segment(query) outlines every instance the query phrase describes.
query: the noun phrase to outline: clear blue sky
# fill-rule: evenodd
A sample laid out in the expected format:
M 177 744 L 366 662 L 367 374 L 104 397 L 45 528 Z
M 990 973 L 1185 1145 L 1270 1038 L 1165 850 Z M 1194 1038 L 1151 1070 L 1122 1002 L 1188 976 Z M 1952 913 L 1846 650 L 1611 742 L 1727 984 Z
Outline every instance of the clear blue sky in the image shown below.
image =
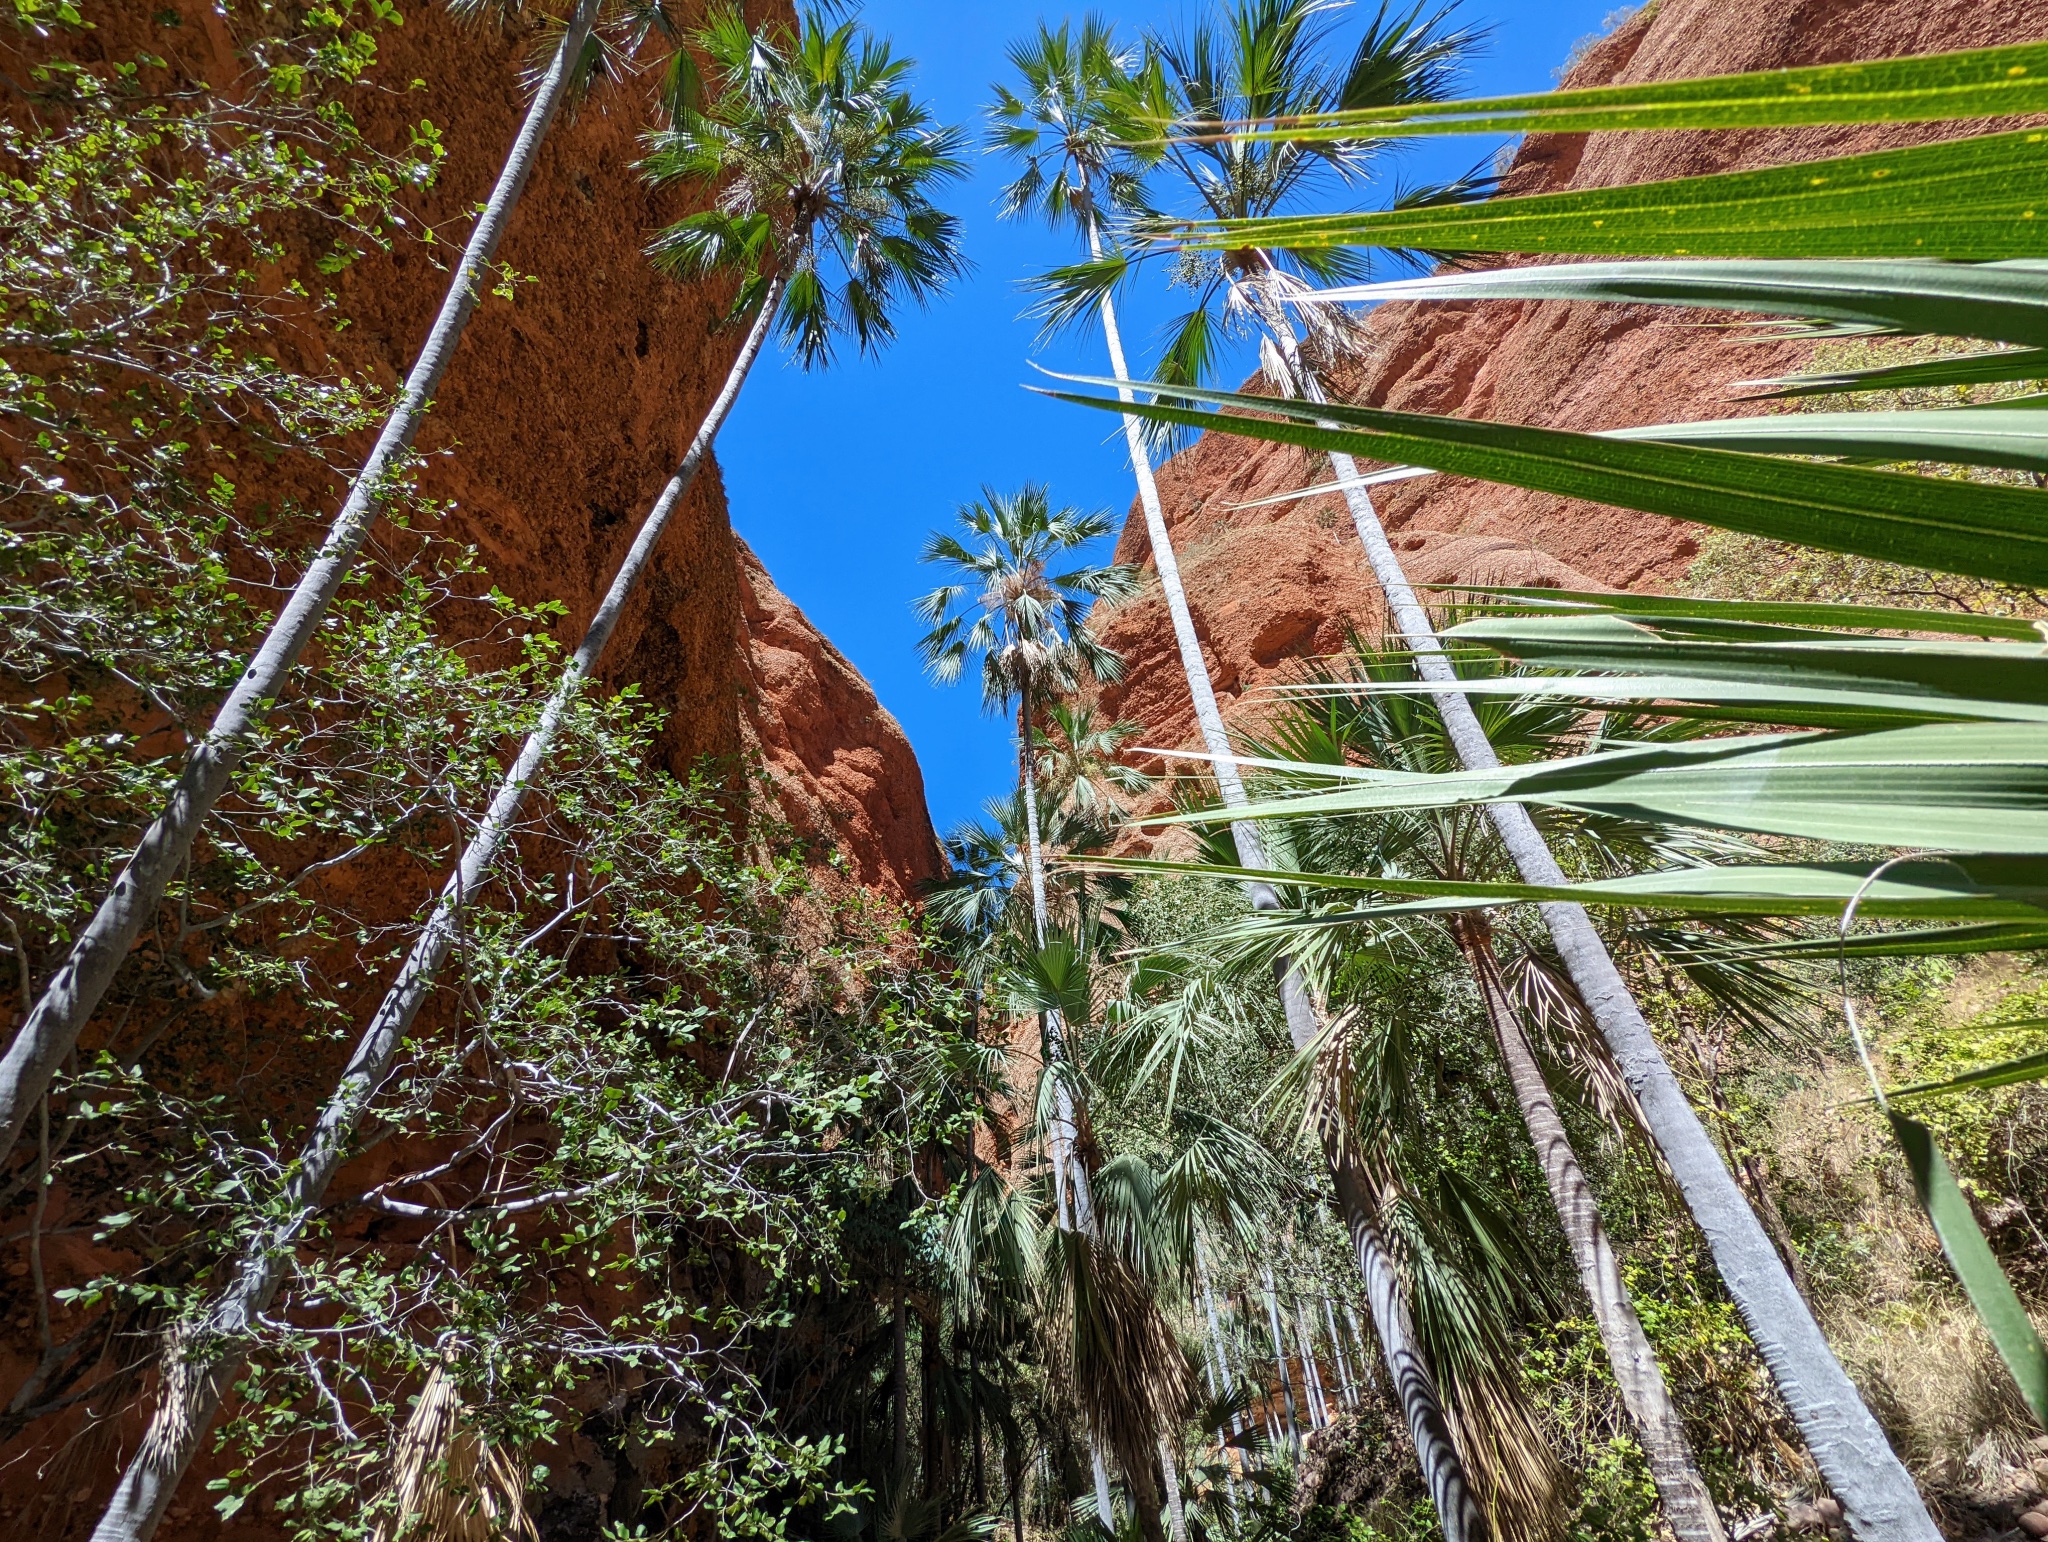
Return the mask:
M 854 662 L 907 731 L 923 767 L 933 819 L 942 832 L 1007 787 L 1015 762 L 1006 726 L 982 715 L 975 681 L 938 689 L 923 676 L 913 650 L 920 629 L 909 602 L 939 579 L 916 561 L 921 542 L 985 482 L 1006 492 L 1029 480 L 1045 481 L 1058 501 L 1125 513 L 1135 493 L 1115 421 L 1026 394 L 1032 364 L 1100 373 L 1107 367 L 1098 333 L 1039 348 L 1019 281 L 1073 255 L 1068 237 L 994 216 L 1005 163 L 977 149 L 990 83 L 1006 76 L 1003 48 L 1042 14 L 1055 20 L 1069 11 L 1002 0 L 868 0 L 863 19 L 918 63 L 918 90 L 946 121 L 967 125 L 976 137 L 974 176 L 950 189 L 950 206 L 962 215 L 974 272 L 931 312 L 903 317 L 898 342 L 876 362 L 854 361 L 808 376 L 792 366 L 757 370 L 718 445 L 734 521 L 783 589 Z M 1494 26 L 1493 42 L 1469 72 L 1467 95 L 1545 90 L 1576 40 L 1600 30 L 1618 0 L 1465 0 L 1462 15 Z M 1176 24 L 1190 14 L 1187 0 L 1127 0 L 1099 7 L 1125 35 Z M 1483 157 L 1488 145 L 1459 138 L 1406 157 L 1402 173 L 1418 179 L 1453 174 Z M 1163 296 L 1148 306 L 1143 284 L 1131 300 L 1124 333 L 1137 367 L 1169 309 Z

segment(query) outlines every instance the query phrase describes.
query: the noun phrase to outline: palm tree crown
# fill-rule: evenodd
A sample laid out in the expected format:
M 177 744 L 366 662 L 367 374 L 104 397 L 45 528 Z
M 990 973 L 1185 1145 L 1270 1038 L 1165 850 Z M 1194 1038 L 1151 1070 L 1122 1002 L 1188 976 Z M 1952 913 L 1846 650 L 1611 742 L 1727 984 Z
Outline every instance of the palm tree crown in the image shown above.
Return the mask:
M 895 335 L 889 312 L 903 298 L 924 304 L 964 268 L 958 219 L 930 203 L 931 189 L 964 173 L 959 130 L 938 125 L 905 88 L 910 65 L 852 21 L 830 27 L 808 12 L 794 36 L 780 26 L 752 29 L 737 8 L 720 8 L 694 36 L 709 70 L 676 90 L 670 126 L 650 136 L 646 169 L 656 185 L 678 182 L 716 190 L 713 206 L 665 228 L 650 248 L 656 265 L 690 278 L 728 270 L 743 275 L 734 310 L 744 315 L 779 289 L 781 333 L 807 367 L 830 362 L 835 334 L 851 335 L 862 353 L 875 352 Z
M 1022 162 L 1018 176 L 1004 189 L 999 208 L 1005 218 L 1037 213 L 1054 225 L 1099 220 L 1105 211 L 1135 208 L 1142 204 L 1142 165 L 1134 145 L 1143 135 L 1128 116 L 1130 71 L 1139 53 L 1117 46 L 1110 26 L 1092 14 L 1076 28 L 1064 21 L 1055 29 L 1040 21 L 1035 34 L 1012 44 L 1006 54 L 1023 89 L 994 85 L 987 144 Z
M 1307 141 L 1267 140 L 1229 134 L 1231 125 L 1333 111 L 1436 101 L 1449 97 L 1461 63 L 1483 40 L 1482 30 L 1452 25 L 1453 3 L 1426 13 L 1424 2 L 1402 12 L 1385 0 L 1342 66 L 1327 57 L 1339 7 L 1328 0 L 1240 0 L 1225 13 L 1155 42 L 1136 86 L 1145 98 L 1144 118 L 1173 125 L 1162 159 L 1210 218 L 1272 217 L 1302 198 L 1326 199 L 1371 177 L 1398 142 L 1360 138 Z M 1362 276 L 1364 260 L 1356 248 L 1234 249 L 1212 264 L 1183 259 L 1177 280 L 1196 291 L 1191 308 L 1171 324 L 1157 378 L 1170 383 L 1201 384 L 1217 360 L 1222 330 L 1248 302 L 1243 285 L 1290 291 L 1306 280 L 1323 285 Z M 1469 175 L 1449 183 L 1397 191 L 1391 203 L 1403 207 L 1463 197 L 1492 184 L 1490 178 Z
M 931 629 L 917 644 L 929 671 L 942 684 L 959 679 L 972 655 L 983 658 L 983 701 L 990 711 L 1002 711 L 1012 700 L 1040 689 L 1071 690 L 1085 673 L 1105 682 L 1121 678 L 1122 660 L 1093 636 L 1085 622 L 1095 601 L 1121 601 L 1137 591 L 1137 570 L 1120 564 L 1084 564 L 1055 573 L 1052 564 L 1110 533 L 1113 524 L 1107 512 L 1085 513 L 1069 506 L 1055 511 L 1043 485 L 1029 484 L 1012 496 L 984 488 L 982 498 L 959 509 L 963 537 L 936 531 L 928 541 L 921 559 L 954 569 L 960 580 L 935 588 L 914 604 Z

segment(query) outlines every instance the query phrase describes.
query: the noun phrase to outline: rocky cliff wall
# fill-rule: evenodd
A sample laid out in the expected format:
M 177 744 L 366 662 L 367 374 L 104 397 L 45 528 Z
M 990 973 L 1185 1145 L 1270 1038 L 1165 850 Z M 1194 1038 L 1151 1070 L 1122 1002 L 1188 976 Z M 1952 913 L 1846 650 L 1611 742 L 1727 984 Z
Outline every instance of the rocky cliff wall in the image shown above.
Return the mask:
M 585 101 L 551 131 L 498 255 L 516 274 L 512 298 L 488 297 L 470 323 L 421 436 L 423 492 L 453 505 L 445 533 L 478 548 L 490 581 L 521 601 L 562 601 L 561 638 L 580 638 L 638 523 L 676 464 L 737 349 L 738 332 L 714 328 L 720 296 L 658 276 L 641 255 L 650 236 L 685 210 L 677 195 L 649 193 L 635 168 L 651 114 L 648 76 L 596 81 Z M 706 757 L 762 756 L 796 830 L 841 854 L 853 879 L 902 900 L 941 863 L 914 754 L 865 681 L 775 586 L 731 531 L 721 480 L 709 465 L 673 520 L 602 664 L 609 685 L 635 684 L 668 718 L 659 753 L 681 775 Z M 409 204 L 440 235 L 444 260 L 465 237 L 526 109 L 521 72 L 543 62 L 552 43 L 533 19 L 458 21 L 441 0 L 423 0 L 380 36 L 378 62 L 349 104 L 372 144 L 399 146 L 422 117 L 438 125 L 448 151 L 437 184 Z M 409 367 L 445 289 L 445 269 L 417 245 L 361 258 L 339 277 L 342 332 L 307 328 L 294 340 L 311 368 L 323 363 L 391 388 Z M 170 9 L 103 7 L 79 49 L 124 59 L 142 47 L 167 57 L 182 77 L 225 86 L 244 68 L 226 19 L 188 0 Z M 324 518 L 340 501 L 340 485 L 275 487 L 254 476 L 243 485 L 244 497 L 297 496 Z M 313 241 L 294 249 L 278 281 L 293 279 L 322 252 Z M 749 13 L 790 12 L 785 0 L 757 3 Z
M 1490 302 L 1380 307 L 1368 320 L 1362 349 L 1332 383 L 1344 400 L 1397 409 L 1587 430 L 1754 411 L 1729 397 L 1729 382 L 1784 372 L 1801 362 L 1798 345 L 1748 341 L 1708 323 L 1726 319 L 1666 307 Z M 1326 464 L 1302 450 L 1210 435 L 1161 468 L 1161 491 L 1204 649 L 1227 714 L 1255 711 L 1255 688 L 1285 675 L 1300 658 L 1341 649 L 1348 627 L 1371 633 L 1381 624 L 1380 599 L 1340 499 L 1329 495 L 1253 509 L 1232 507 L 1327 479 Z M 2033 0 L 1663 0 L 1638 12 L 1577 59 L 1565 84 L 1591 86 L 1956 49 L 2048 37 L 2048 10 Z M 1453 477 L 1433 476 L 1375 489 L 1376 505 L 1416 582 L 1529 583 L 1573 587 L 1656 587 L 1679 579 L 1698 550 L 1698 530 L 1671 520 Z M 1515 193 L 1585 188 L 1808 160 L 1939 137 L 1942 125 L 1772 131 L 1528 136 L 1505 179 Z M 1124 683 L 1104 695 L 1109 709 L 1140 722 L 1155 745 L 1192 742 L 1193 720 L 1164 603 L 1155 594 L 1118 612 L 1104 630 L 1131 665 Z M 1142 515 L 1133 509 L 1117 549 L 1120 561 L 1150 563 Z

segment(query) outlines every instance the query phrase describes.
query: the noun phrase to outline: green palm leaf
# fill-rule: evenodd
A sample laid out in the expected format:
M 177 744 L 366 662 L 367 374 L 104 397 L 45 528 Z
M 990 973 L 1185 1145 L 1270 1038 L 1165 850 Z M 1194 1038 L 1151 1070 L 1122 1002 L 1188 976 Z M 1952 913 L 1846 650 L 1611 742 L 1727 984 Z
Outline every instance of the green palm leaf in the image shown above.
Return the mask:
M 1125 403 L 1068 392 L 1047 393 L 1080 405 L 1275 442 L 1439 470 L 1909 565 L 2017 583 L 2048 583 L 2048 495 L 2037 491 L 1760 457 L 1725 450 L 1624 440 L 1548 429 L 1204 390 L 1174 386 L 1171 397 L 1237 409 L 1227 417 L 1161 401 Z M 1076 383 L 1113 387 L 1112 381 L 1070 375 Z
M 2036 724 L 1950 723 L 1852 735 L 1758 735 L 1681 745 L 1616 750 L 1522 767 L 1431 775 L 1364 773 L 1338 767 L 1283 765 L 1289 772 L 1320 774 L 1352 785 L 1235 811 L 1238 819 L 1439 809 L 1503 800 L 1564 807 L 1628 818 L 1860 844 L 1892 845 L 1907 837 L 1916 845 L 2000 853 L 2048 853 L 2048 729 Z M 1163 817 L 1159 823 L 1217 820 L 1209 813 Z
M 1888 1120 L 1912 1172 L 1916 1192 L 1979 1317 L 2010 1370 L 2036 1421 L 2048 1427 L 2048 1355 L 2025 1309 L 1989 1247 L 1967 1199 L 1927 1128 L 1904 1115 L 1888 1111 Z
M 1889 258 L 1908 256 L 1984 261 L 2048 256 L 2048 191 L 2041 179 L 2048 131 L 2030 129 L 1799 164 L 1618 187 L 1506 197 L 1469 205 L 1242 220 L 1151 221 L 1142 226 L 1151 237 L 1209 250 L 1370 246 L 1453 251 L 1660 257 Z
M 1543 615 L 1571 610 L 1608 612 L 1651 620 L 1681 619 L 1797 627 L 1911 632 L 2009 639 L 2037 643 L 2044 637 L 2040 627 L 2028 620 L 1969 612 L 1818 601 L 1752 601 L 1667 595 L 1572 591 L 1520 586 L 1445 585 L 1437 587 L 1483 601 L 1519 602 L 1523 613 Z
M 1653 425 L 1605 432 L 1606 437 L 1739 449 L 1755 453 L 1837 456 L 1888 462 L 1930 462 L 2048 472 L 2048 413 L 2030 405 L 1927 410 L 1787 414 Z
M 1739 260 L 1660 260 L 1549 265 L 1439 275 L 1326 290 L 1316 299 L 1325 304 L 1492 300 L 1549 300 L 1671 305 L 1824 320 L 1902 332 L 2048 346 L 2048 263 L 2025 261 L 1958 265 L 1910 260 L 1779 261 Z
M 2048 111 L 2048 44 L 2038 43 L 1892 59 L 1459 101 L 1413 103 L 1296 117 L 1252 137 L 1303 139 L 1521 132 L 1726 128 L 1941 120 Z

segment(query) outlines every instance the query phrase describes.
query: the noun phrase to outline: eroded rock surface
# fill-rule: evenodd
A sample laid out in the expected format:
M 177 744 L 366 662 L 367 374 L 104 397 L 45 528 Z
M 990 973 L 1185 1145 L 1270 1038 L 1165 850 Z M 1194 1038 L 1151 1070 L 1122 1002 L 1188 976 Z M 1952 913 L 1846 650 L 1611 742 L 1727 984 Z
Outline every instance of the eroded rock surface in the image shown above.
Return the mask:
M 1334 395 L 1370 406 L 1587 430 L 1759 411 L 1730 398 L 1730 384 L 1797 368 L 1801 346 L 1745 340 L 1719 317 L 1669 307 L 1489 302 L 1383 306 L 1368 319 L 1361 354 L 1331 382 Z M 1216 689 L 1233 719 L 1256 711 L 1257 688 L 1289 674 L 1301 658 L 1340 650 L 1348 630 L 1377 634 L 1382 606 L 1340 498 L 1330 495 L 1253 508 L 1238 506 L 1328 479 L 1327 463 L 1303 450 L 1210 435 L 1160 469 L 1161 494 Z M 1644 81 L 1982 46 L 2048 37 L 2048 11 L 2029 0 L 1661 0 L 1586 51 L 1566 77 L 1570 86 Z M 1698 551 L 1698 530 L 1671 520 L 1458 478 L 1434 476 L 1376 488 L 1376 504 L 1415 582 L 1647 588 L 1677 581 Z M 1810 160 L 1936 138 L 1955 126 L 1923 125 L 1710 133 L 1529 135 L 1505 180 L 1514 192 L 1579 189 Z M 1126 682 L 1104 693 L 1108 708 L 1145 726 L 1147 744 L 1193 743 L 1193 719 L 1164 602 L 1154 593 L 1108 621 L 1106 639 L 1130 660 Z M 1133 508 L 1118 547 L 1118 560 L 1150 564 L 1142 513 Z

